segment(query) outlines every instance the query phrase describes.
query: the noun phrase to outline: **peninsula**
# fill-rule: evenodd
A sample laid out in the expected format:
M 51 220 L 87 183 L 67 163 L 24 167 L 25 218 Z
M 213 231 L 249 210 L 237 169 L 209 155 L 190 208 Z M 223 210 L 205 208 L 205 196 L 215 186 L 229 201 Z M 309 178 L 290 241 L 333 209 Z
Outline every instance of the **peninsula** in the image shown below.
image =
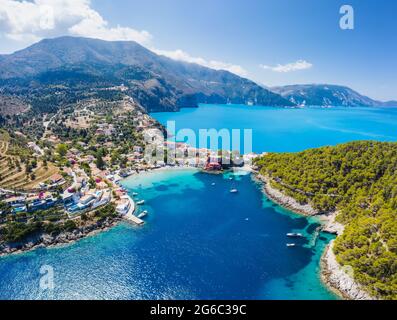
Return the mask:
M 254 160 L 260 177 L 265 183 L 264 191 L 275 201 L 296 212 L 311 215 L 322 215 L 329 221 L 324 230 L 337 234 L 336 240 L 330 244 L 322 259 L 323 273 L 326 282 L 347 297 L 353 299 L 396 299 L 397 289 L 395 282 L 396 273 L 395 264 L 397 257 L 395 233 L 397 229 L 395 214 L 396 210 L 396 182 L 397 144 L 368 141 L 359 141 L 336 146 L 309 150 L 298 153 L 269 154 Z

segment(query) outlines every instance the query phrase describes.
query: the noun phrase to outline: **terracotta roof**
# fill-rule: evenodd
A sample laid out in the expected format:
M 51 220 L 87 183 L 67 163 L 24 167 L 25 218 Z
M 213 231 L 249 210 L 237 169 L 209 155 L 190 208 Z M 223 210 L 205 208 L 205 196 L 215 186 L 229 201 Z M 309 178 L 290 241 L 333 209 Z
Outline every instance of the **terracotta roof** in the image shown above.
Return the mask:
M 63 179 L 63 176 L 57 173 L 53 175 L 50 177 L 50 179 L 51 181 L 56 182 Z

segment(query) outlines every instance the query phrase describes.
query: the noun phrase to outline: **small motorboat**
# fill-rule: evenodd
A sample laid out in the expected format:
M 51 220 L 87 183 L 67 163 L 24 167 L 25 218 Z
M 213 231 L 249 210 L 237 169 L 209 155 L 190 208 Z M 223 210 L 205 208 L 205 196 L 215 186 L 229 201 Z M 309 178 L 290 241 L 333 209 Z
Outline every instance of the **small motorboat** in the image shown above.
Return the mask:
M 300 233 L 287 233 L 287 235 L 286 233 L 287 237 L 302 237 L 304 236 Z
M 231 188 L 230 193 L 238 193 L 238 190 L 236 189 L 232 189 Z
M 135 192 L 131 195 L 136 196 L 139 194 Z
M 146 216 L 147 216 L 148 212 L 146 209 L 145 211 L 141 212 L 138 216 L 138 218 L 142 218 Z
M 289 243 L 285 245 L 288 247 L 294 247 L 297 245 L 294 243 Z
M 215 182 L 210 185 L 214 186 L 216 185 L 216 184 Z
M 146 202 L 143 200 L 138 201 L 136 204 L 138 205 L 142 205 Z

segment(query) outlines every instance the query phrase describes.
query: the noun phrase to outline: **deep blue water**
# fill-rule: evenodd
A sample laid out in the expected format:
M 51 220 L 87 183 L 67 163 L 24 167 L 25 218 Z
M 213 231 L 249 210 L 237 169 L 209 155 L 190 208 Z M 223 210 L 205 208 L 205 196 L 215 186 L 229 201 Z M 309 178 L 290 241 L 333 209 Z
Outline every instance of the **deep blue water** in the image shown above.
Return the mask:
M 332 299 L 336 298 L 323 285 L 319 278 L 319 258 L 330 237 L 323 235 L 315 237 L 317 222 L 289 213 L 266 199 L 249 175 L 233 174 L 233 180 L 229 179 L 231 174 L 219 175 L 204 174 L 193 170 L 166 170 L 153 172 L 126 180 L 124 184 L 128 189 L 139 193 L 139 198 L 147 200 L 143 208 L 149 211 L 145 226 L 141 228 L 123 224 L 105 233 L 85 239 L 65 248 L 42 249 L 29 253 L 0 259 L 0 299 L 48 298 L 61 299 L 75 298 L 82 299 L 284 299 Z M 43 292 L 39 287 L 39 270 L 42 265 L 51 265 L 55 272 L 55 290 Z M 306 238 L 294 241 L 300 246 L 288 249 L 285 244 L 290 241 L 285 234 L 292 231 L 304 233 Z M 240 192 L 234 195 L 229 192 L 230 188 L 238 188 Z
M 397 141 L 397 108 L 352 108 L 338 107 L 326 109 L 313 107 L 301 109 L 283 108 L 237 105 L 202 105 L 198 108 L 184 109 L 176 113 L 157 113 L 151 114 L 164 125 L 170 120 L 176 121 L 176 130 L 187 128 L 192 129 L 199 138 L 199 129 L 252 129 L 253 143 L 253 152 L 293 152 L 328 145 L 334 145 L 355 140 Z

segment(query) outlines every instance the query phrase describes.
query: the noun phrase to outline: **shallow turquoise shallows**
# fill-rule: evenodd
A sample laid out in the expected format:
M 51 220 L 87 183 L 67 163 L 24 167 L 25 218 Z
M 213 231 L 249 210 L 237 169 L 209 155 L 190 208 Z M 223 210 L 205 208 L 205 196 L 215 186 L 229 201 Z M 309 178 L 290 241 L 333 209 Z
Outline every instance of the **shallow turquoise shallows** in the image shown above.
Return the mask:
M 28 253 L 0 258 L 0 299 L 337 299 L 322 284 L 319 273 L 319 259 L 331 236 L 318 232 L 319 221 L 302 217 L 282 209 L 263 196 L 258 185 L 245 173 L 217 175 L 204 174 L 193 170 L 162 170 L 131 177 L 123 182 L 130 193 L 138 192 L 138 198 L 146 200 L 145 205 L 138 210 L 149 210 L 144 227 L 122 224 L 108 231 L 65 247 L 39 250 Z M 326 109 L 309 108 L 304 110 L 237 106 L 203 106 L 198 109 L 188 109 L 176 114 L 154 114 L 160 120 L 177 119 L 177 127 L 210 128 L 252 128 L 254 136 L 254 151 L 290 151 L 360 139 L 373 139 L 385 141 L 397 141 L 397 109 Z M 40 290 L 40 268 L 47 265 L 54 269 L 54 290 Z M 290 232 L 299 232 L 305 236 L 300 239 L 288 239 L 285 235 Z M 237 194 L 229 193 L 232 188 L 239 189 Z M 297 247 L 286 247 L 294 241 Z
M 328 145 L 334 145 L 355 140 L 397 141 L 397 108 L 345 108 L 341 107 L 329 108 L 311 107 L 300 109 L 253 106 L 237 105 L 200 105 L 200 108 L 188 109 L 183 109 L 179 112 L 173 113 L 156 113 L 151 115 L 165 125 L 170 121 L 175 121 L 177 130 L 186 128 L 193 129 L 199 138 L 199 129 L 205 129 L 252 129 L 252 152 L 293 152 Z M 243 131 L 240 132 L 241 146 L 240 151 L 244 152 L 243 137 Z M 196 145 L 200 146 L 197 138 Z M 205 147 L 211 147 L 208 143 Z

